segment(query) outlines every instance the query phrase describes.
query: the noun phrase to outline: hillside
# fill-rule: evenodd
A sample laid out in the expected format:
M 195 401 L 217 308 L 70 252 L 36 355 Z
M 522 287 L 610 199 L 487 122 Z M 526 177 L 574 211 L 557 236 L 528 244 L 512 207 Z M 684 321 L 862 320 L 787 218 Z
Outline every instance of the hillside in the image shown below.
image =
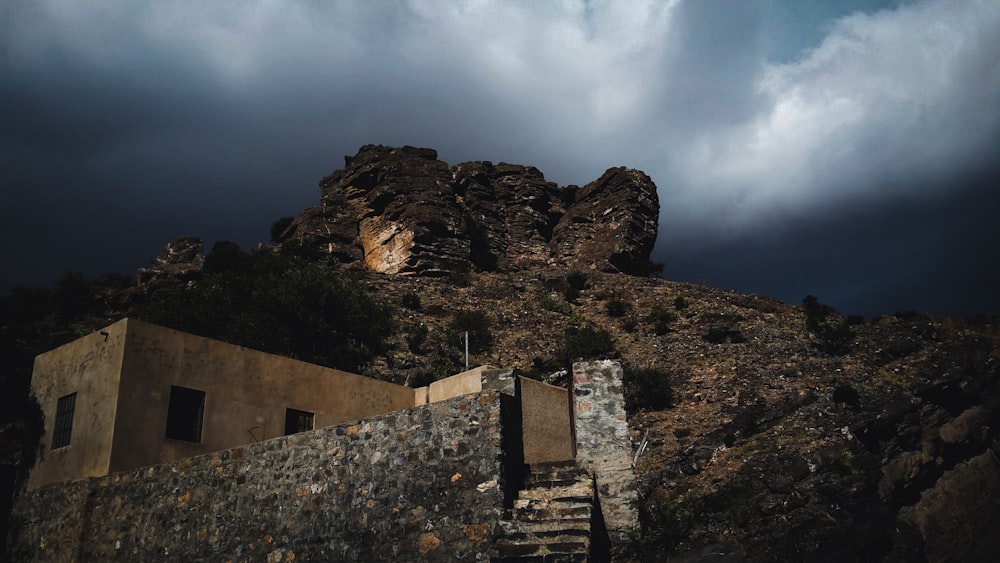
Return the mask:
M 674 396 L 669 406 L 635 408 L 630 420 L 635 447 L 645 446 L 637 459 L 647 530 L 634 545 L 641 556 L 653 559 L 711 545 L 715 550 L 733 550 L 751 560 L 948 560 L 957 553 L 962 560 L 977 560 L 996 546 L 997 505 L 981 499 L 1000 498 L 998 335 L 994 324 L 903 314 L 852 325 L 842 354 L 824 351 L 825 340 L 808 329 L 806 310 L 765 297 L 652 278 L 597 272 L 584 275 L 553 267 L 514 273 L 474 273 L 434 278 L 347 272 L 355 281 L 392 307 L 395 330 L 386 352 L 367 367 L 366 374 L 413 385 L 462 368 L 462 348 L 448 343 L 449 326 L 460 313 L 481 312 L 493 343 L 472 356 L 471 363 L 504 366 L 560 384 L 559 369 L 575 332 L 593 335 L 606 330 L 613 350 L 600 337 L 587 340 L 572 353 L 620 356 L 629 373 L 643 367 L 668 380 Z M 84 333 L 129 312 L 129 308 L 81 317 L 72 327 Z M 632 382 L 628 392 L 634 406 L 649 402 L 649 379 Z M 572 302 L 567 301 L 568 279 L 583 287 Z
M 556 188 L 529 167 L 475 162 L 449 167 L 425 149 L 366 147 L 322 183 L 324 204 L 275 225 L 276 243 L 246 254 L 231 244 L 218 245 L 205 258 L 199 239 L 178 239 L 138 275 L 138 284 L 115 277 L 91 281 L 69 275 L 53 289 L 21 288 L 2 304 L 4 417 L 0 429 L 6 486 L 16 482 L 36 451 L 38 412 L 25 397 L 32 356 L 125 316 L 182 322 L 196 310 L 227 324 L 224 315 L 236 311 L 266 347 L 271 334 L 289 347 L 275 351 L 323 361 L 349 356 L 366 375 L 416 386 L 465 368 L 463 332 L 470 331 L 471 365 L 492 364 L 564 386 L 566 364 L 577 358 L 617 357 L 624 363 L 644 527 L 628 555 L 636 560 L 717 561 L 808 561 L 981 561 L 1000 548 L 1000 464 L 1000 336 L 996 318 L 962 320 L 905 313 L 869 320 L 846 318 L 812 298 L 794 306 L 766 297 L 649 277 L 649 251 L 656 234 L 655 186 L 640 172 L 615 168 L 585 187 Z M 382 319 L 387 322 L 346 356 L 329 353 L 313 326 L 358 340 L 348 319 Z M 345 298 L 344 316 L 331 319 L 301 295 L 302 287 L 320 298 Z M 255 347 L 247 331 L 221 335 L 204 325 L 199 333 Z M 376 316 L 355 316 L 362 301 Z M 291 303 L 300 307 L 295 319 L 285 318 Z
M 376 277 L 365 282 L 386 298 L 399 303 L 407 293 L 419 296 L 421 310 L 398 308 L 399 322 L 427 326 L 430 344 L 442 339 L 448 322 L 460 311 L 482 311 L 488 318 L 494 342 L 490 350 L 474 356 L 473 362 L 515 367 L 523 371 L 551 375 L 569 331 L 581 326 L 608 330 L 616 353 L 629 368 L 654 368 L 670 379 L 674 399 L 668 408 L 636 409 L 630 421 L 635 447 L 646 444 L 637 461 L 648 528 L 636 546 L 645 555 L 682 552 L 728 541 L 720 549 L 737 549 L 750 560 L 909 560 L 982 559 L 997 542 L 988 532 L 997 524 L 997 505 L 977 500 L 1000 496 L 997 431 L 1000 415 L 997 332 L 995 326 L 903 313 L 852 326 L 842 354 L 823 351 L 828 342 L 807 329 L 806 311 L 763 296 L 748 296 L 704 286 L 612 274 L 591 273 L 575 304 L 564 301 L 565 276 L 551 270 L 518 274 L 474 274 L 457 286 L 447 281 Z M 434 353 L 412 355 L 400 340 L 393 355 L 373 366 L 370 373 L 398 379 L 434 363 Z M 618 318 L 608 314 L 609 302 L 624 302 L 627 312 Z M 643 400 L 642 381 L 629 396 Z

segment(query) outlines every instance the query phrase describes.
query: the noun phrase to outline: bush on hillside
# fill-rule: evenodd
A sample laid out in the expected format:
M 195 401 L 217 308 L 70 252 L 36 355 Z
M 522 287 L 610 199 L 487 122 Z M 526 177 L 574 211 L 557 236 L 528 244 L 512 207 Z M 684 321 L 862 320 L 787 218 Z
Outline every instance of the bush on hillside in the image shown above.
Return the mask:
M 576 303 L 581 291 L 587 287 L 588 276 L 585 273 L 577 271 L 572 271 L 566 277 L 567 288 L 564 291 L 564 297 L 568 303 Z
M 566 337 L 560 355 L 561 363 L 570 370 L 574 361 L 605 359 L 617 357 L 618 353 L 608 330 L 586 327 L 578 328 L 572 327 L 566 330 Z
M 629 412 L 635 412 L 641 409 L 664 409 L 672 405 L 673 398 L 673 388 L 670 374 L 662 370 L 651 368 L 641 368 L 631 369 L 626 367 L 623 372 L 626 407 Z
M 616 299 L 605 303 L 605 309 L 608 315 L 616 318 L 623 317 L 629 310 L 628 304 L 621 300 Z
M 847 352 L 854 337 L 851 327 L 851 323 L 829 306 L 819 302 L 818 298 L 812 295 L 807 295 L 803 300 L 803 306 L 806 316 L 806 328 L 819 339 L 819 348 L 824 352 L 831 355 L 840 355 Z
M 647 323 L 649 323 L 654 334 L 661 336 L 668 334 L 672 329 L 671 325 L 678 319 L 676 314 L 659 305 L 655 305 L 645 319 Z
M 489 350 L 492 346 L 493 338 L 490 328 L 490 321 L 483 312 L 476 310 L 461 312 L 449 323 L 446 336 L 448 344 L 457 349 L 464 351 L 465 347 L 465 331 L 469 334 L 468 347 L 470 354 L 479 354 Z
M 423 307 L 419 295 L 414 292 L 410 291 L 403 295 L 401 299 L 401 305 L 408 309 L 415 310 L 419 310 Z
M 570 315 L 572 312 L 572 306 L 567 302 L 555 300 L 550 296 L 546 295 L 541 298 L 538 304 L 539 308 L 547 311 L 554 312 L 564 315 Z

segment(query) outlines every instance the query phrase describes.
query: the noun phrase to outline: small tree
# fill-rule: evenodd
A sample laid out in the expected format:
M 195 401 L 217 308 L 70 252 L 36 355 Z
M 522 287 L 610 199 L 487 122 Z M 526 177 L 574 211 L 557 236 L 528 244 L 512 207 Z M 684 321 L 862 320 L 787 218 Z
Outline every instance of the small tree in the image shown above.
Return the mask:
M 460 312 L 449 324 L 447 332 L 447 342 L 456 349 L 464 350 L 465 344 L 465 332 L 469 332 L 469 354 L 479 354 L 489 350 L 492 346 L 493 338 L 490 328 L 490 323 L 485 314 L 479 310 Z
M 627 303 L 618 299 L 616 299 L 605 303 L 605 309 L 608 315 L 615 318 L 622 317 L 629 311 L 629 307 Z

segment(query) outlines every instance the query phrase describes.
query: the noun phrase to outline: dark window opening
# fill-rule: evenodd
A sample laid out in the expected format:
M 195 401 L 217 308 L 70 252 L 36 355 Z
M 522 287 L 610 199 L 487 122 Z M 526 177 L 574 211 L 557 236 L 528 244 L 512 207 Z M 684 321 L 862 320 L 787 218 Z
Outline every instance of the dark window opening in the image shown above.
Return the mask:
M 285 435 L 312 430 L 314 429 L 314 413 L 290 408 L 286 408 Z
M 198 390 L 175 386 L 171 386 L 167 418 L 166 438 L 191 442 L 201 442 L 201 438 L 206 392 Z
M 70 445 L 72 428 L 75 409 L 76 393 L 72 393 L 58 399 L 52 445 L 52 450 Z

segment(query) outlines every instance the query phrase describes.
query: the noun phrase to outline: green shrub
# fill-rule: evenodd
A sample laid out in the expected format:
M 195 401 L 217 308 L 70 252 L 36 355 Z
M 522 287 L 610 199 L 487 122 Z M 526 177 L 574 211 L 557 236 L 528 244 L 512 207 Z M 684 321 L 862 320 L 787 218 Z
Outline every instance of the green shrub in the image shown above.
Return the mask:
M 671 332 L 672 328 L 671 326 L 678 318 L 676 314 L 657 304 L 646 317 L 646 322 L 649 323 L 654 334 L 661 336 Z
M 570 304 L 566 302 L 558 301 L 547 295 L 540 299 L 538 304 L 540 308 L 549 311 L 558 313 L 564 315 L 569 315 L 573 312 Z
M 387 350 L 387 340 L 395 331 L 391 308 L 356 283 L 341 278 L 329 261 L 306 261 L 269 252 L 243 253 L 232 242 L 214 246 L 210 261 L 206 259 L 206 274 L 203 279 L 179 291 L 155 293 L 137 313 L 138 318 L 180 330 L 263 351 L 349 371 L 358 371 Z
M 727 426 L 727 431 L 735 432 L 745 438 L 756 434 L 762 430 L 762 423 L 766 414 L 766 410 L 762 405 L 755 403 L 751 403 L 740 407 L 733 416 L 732 420 Z
M 674 308 L 679 311 L 684 309 L 688 307 L 688 303 L 683 296 L 676 296 L 673 302 Z
M 608 315 L 615 318 L 622 317 L 630 310 L 628 304 L 623 301 L 615 299 L 606 303 L 605 305 L 605 309 Z
M 401 299 L 401 305 L 407 309 L 416 310 L 420 310 L 422 307 L 421 300 L 418 294 L 412 291 L 410 291 L 403 295 Z
M 448 344 L 459 350 L 465 350 L 465 332 L 469 332 L 469 354 L 478 354 L 489 350 L 492 346 L 493 339 L 489 321 L 485 314 L 478 310 L 461 312 L 449 323 L 446 336 Z
M 663 409 L 671 406 L 673 398 L 673 391 L 671 377 L 669 373 L 653 368 L 639 368 L 635 369 L 625 369 L 623 374 L 624 380 L 626 407 L 631 413 L 643 408 L 654 409 Z
M 203 269 L 204 274 L 223 273 L 243 274 L 254 268 L 257 263 L 253 254 L 243 252 L 235 242 L 229 241 L 216 241 L 205 259 Z
M 575 303 L 577 300 L 581 291 L 585 289 L 587 285 L 587 276 L 584 272 L 574 271 L 569 273 L 566 277 L 567 288 L 564 291 L 564 297 L 568 303 Z
M 603 329 L 597 330 L 590 327 L 577 328 L 572 326 L 566 330 L 566 339 L 560 355 L 561 363 L 570 370 L 573 361 L 614 358 L 618 355 L 609 332 Z
M 856 406 L 860 405 L 860 395 L 854 388 L 846 384 L 842 384 L 835 387 L 832 396 L 832 400 L 836 403 L 843 403 L 852 406 Z
M 406 327 L 406 340 L 408 348 L 413 353 L 418 354 L 422 353 L 424 344 L 428 334 L 428 330 L 426 326 L 422 324 L 411 324 Z

